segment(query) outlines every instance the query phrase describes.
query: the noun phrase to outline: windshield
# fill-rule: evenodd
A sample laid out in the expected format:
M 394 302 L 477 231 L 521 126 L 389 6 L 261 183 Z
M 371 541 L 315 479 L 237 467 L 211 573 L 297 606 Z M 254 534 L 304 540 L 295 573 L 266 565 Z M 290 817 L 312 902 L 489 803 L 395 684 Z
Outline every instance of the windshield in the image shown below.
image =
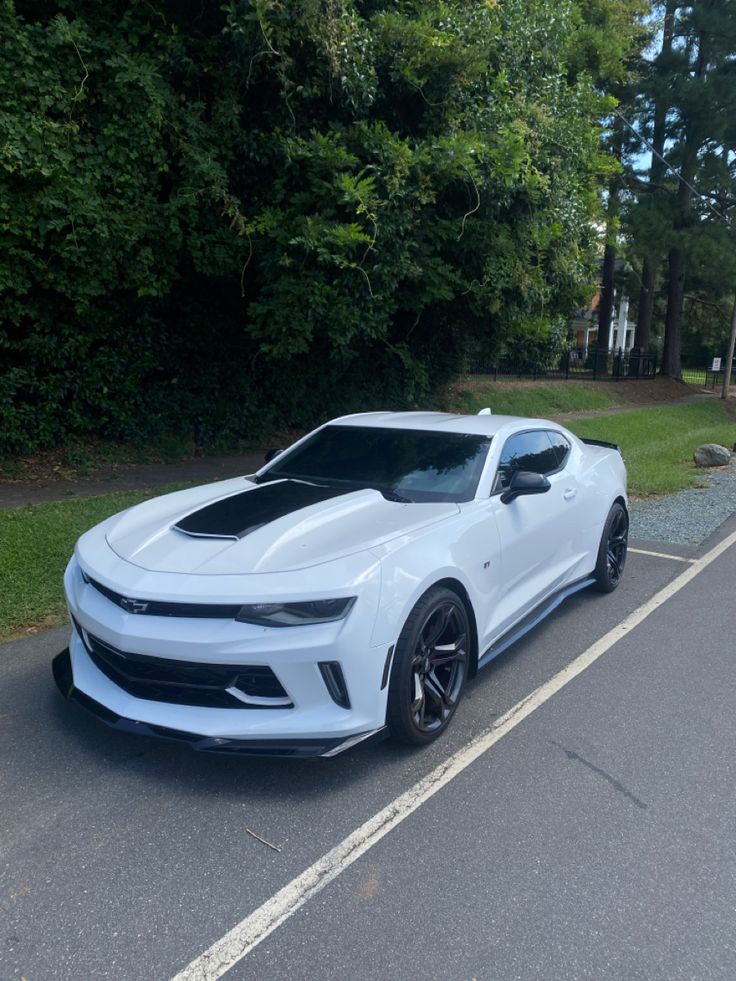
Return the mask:
M 374 487 L 391 500 L 411 502 L 464 502 L 473 498 L 492 437 L 457 433 L 372 427 L 342 426 L 326 426 L 280 459 L 258 478 L 258 482 L 289 478 L 319 483 L 344 485 L 357 488 Z

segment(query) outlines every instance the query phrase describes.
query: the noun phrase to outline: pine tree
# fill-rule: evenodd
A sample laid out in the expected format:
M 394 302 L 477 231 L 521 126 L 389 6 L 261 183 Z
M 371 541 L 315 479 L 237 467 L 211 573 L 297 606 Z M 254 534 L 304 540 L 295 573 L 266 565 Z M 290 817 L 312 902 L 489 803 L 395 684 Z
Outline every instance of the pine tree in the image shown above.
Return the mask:
M 663 106 L 655 101 L 656 118 L 664 129 L 664 149 L 669 165 L 677 174 L 673 181 L 669 168 L 655 169 L 655 176 L 669 192 L 668 201 L 658 200 L 658 220 L 665 219 L 668 274 L 662 373 L 681 378 L 681 344 L 688 275 L 694 275 L 698 254 L 703 252 L 704 239 L 722 236 L 723 208 L 733 202 L 732 160 L 736 142 L 736 130 L 733 121 L 736 110 L 736 4 L 730 0 L 699 0 L 692 5 L 668 4 L 666 12 L 672 19 L 672 42 L 658 66 L 659 92 L 669 91 L 669 105 Z M 724 199 L 720 210 L 713 202 Z
M 661 183 L 667 171 L 663 157 L 665 146 L 666 121 L 668 106 L 668 91 L 661 83 L 671 57 L 675 15 L 677 4 L 676 0 L 667 0 L 664 17 L 661 47 L 648 79 L 652 91 L 648 92 L 652 111 L 652 127 L 651 138 L 652 154 L 647 186 L 642 190 L 656 203 L 661 197 Z M 651 327 L 658 270 L 662 257 L 653 249 L 646 249 L 642 261 L 641 284 L 634 347 L 643 354 L 649 348 Z

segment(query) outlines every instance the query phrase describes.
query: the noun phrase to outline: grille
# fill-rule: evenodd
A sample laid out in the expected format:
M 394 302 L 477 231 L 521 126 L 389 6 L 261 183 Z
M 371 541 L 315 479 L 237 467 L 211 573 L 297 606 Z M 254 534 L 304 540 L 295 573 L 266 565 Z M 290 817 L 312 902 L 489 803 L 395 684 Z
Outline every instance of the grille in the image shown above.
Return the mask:
M 87 652 L 95 665 L 113 682 L 134 697 L 156 701 L 184 705 L 217 708 L 259 709 L 266 708 L 292 708 L 293 704 L 272 670 L 267 666 L 251 666 L 192 663 L 121 651 L 85 631 L 79 634 L 85 638 Z
M 85 581 L 112 602 L 128 612 L 140 615 L 192 618 L 234 619 L 242 605 L 212 604 L 200 604 L 138 600 L 122 595 L 98 582 L 85 574 Z

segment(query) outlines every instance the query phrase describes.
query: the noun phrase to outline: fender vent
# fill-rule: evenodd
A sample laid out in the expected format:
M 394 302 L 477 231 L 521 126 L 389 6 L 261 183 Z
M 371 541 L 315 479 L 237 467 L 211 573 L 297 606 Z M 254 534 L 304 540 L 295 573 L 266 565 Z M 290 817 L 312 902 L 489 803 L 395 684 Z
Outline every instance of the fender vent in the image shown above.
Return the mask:
M 346 709 L 350 709 L 351 705 L 343 673 L 339 662 L 335 661 L 329 661 L 325 662 L 319 662 L 319 668 L 328 691 L 333 701 L 341 707 Z

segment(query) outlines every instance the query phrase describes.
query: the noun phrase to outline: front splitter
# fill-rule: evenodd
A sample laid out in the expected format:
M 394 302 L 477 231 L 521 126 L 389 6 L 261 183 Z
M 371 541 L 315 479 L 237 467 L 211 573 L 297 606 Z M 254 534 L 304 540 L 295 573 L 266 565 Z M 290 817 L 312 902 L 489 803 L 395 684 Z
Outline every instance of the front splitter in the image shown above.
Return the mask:
M 119 715 L 78 689 L 74 684 L 70 653 L 67 647 L 52 660 L 52 671 L 57 687 L 66 699 L 74 701 L 91 714 L 110 727 L 119 731 L 184 743 L 197 751 L 235 755 L 302 758 L 335 756 L 360 742 L 379 737 L 385 733 L 385 728 L 334 739 L 246 739 L 206 736 L 139 721 Z

